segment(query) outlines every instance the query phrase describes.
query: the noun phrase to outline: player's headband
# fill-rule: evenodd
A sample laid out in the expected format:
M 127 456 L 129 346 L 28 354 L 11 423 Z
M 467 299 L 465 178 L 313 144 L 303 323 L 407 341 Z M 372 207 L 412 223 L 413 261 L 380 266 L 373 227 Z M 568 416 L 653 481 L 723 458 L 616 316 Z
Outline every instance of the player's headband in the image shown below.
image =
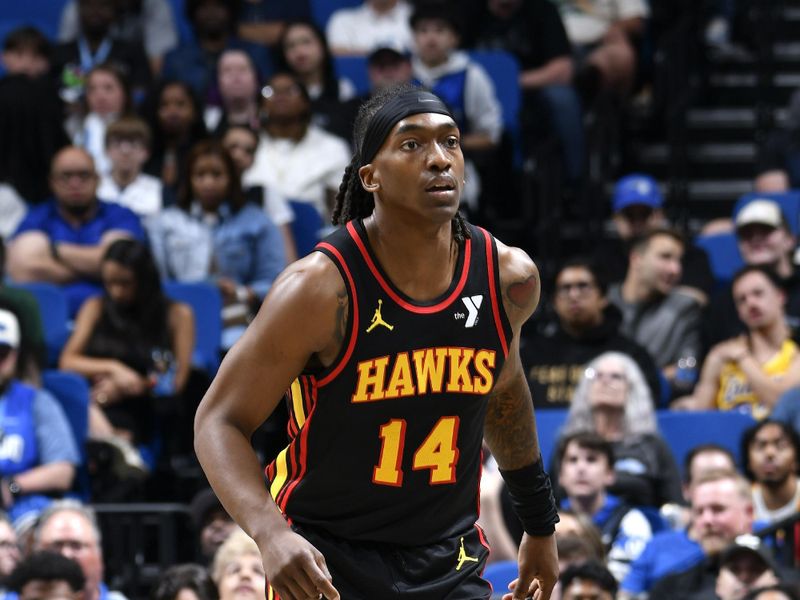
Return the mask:
M 392 98 L 373 115 L 367 127 L 361 149 L 361 164 L 365 165 L 372 161 L 392 129 L 401 120 L 409 116 L 424 113 L 433 113 L 446 115 L 454 118 L 446 106 L 435 94 L 422 90 L 412 90 L 398 95 Z

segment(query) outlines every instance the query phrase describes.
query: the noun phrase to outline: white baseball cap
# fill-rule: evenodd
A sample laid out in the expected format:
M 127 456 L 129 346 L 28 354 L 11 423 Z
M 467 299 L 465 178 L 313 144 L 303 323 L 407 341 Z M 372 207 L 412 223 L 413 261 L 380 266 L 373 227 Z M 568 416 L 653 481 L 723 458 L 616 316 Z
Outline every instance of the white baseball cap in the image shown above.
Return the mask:
M 11 311 L 0 309 L 0 345 L 6 345 L 15 349 L 19 347 L 20 339 L 20 330 L 18 321 L 15 315 Z
M 748 203 L 741 209 L 736 217 L 735 224 L 737 229 L 752 224 L 761 224 L 776 228 L 783 226 L 783 215 L 779 204 L 771 200 L 765 199 L 757 199 Z

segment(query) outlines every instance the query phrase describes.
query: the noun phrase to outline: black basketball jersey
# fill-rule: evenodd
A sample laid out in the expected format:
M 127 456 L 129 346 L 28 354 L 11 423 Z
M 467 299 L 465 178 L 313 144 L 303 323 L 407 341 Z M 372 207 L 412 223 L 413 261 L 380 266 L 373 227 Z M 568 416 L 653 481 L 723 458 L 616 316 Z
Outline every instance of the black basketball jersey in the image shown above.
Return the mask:
M 500 296 L 497 251 L 493 238 L 484 230 L 470 225 L 471 237 L 460 246 L 453 282 L 441 297 L 422 304 L 407 297 L 389 281 L 371 250 L 362 222 L 352 221 L 316 246 L 338 266 L 350 299 L 348 331 L 338 358 L 325 370 L 300 375 L 287 394 L 292 441 L 266 469 L 272 496 L 291 521 L 321 528 L 343 539 L 410 546 L 428 544 L 465 532 L 473 526 L 478 516 L 482 440 L 488 395 L 506 359 L 512 335 Z

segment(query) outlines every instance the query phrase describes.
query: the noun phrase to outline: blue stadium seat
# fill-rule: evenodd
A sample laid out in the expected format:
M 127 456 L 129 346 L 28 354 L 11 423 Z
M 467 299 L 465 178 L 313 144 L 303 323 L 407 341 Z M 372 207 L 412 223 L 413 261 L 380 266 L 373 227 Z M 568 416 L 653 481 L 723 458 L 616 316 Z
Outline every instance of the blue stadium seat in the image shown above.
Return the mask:
M 560 431 L 565 422 L 568 413 L 568 409 L 537 409 L 535 413 L 540 447 L 545 468 L 549 468 L 556 446 Z
M 289 203 L 294 213 L 294 219 L 291 224 L 292 233 L 294 238 L 298 256 L 302 258 L 312 251 L 320 239 L 320 235 L 323 228 L 323 224 L 322 219 L 315 207 L 310 203 L 290 200 Z
M 520 70 L 519 63 L 513 55 L 504 51 L 471 51 L 469 54 L 470 58 L 483 67 L 491 78 L 495 87 L 495 92 L 502 107 L 504 126 L 516 139 L 519 135 L 519 115 L 521 104 L 521 92 L 519 84 L 519 74 Z
M 206 371 L 210 376 L 214 375 L 219 367 L 222 329 L 222 298 L 217 287 L 206 282 L 189 283 L 169 281 L 163 283 L 165 293 L 169 298 L 189 304 L 194 312 L 196 333 L 196 340 L 193 361 L 194 365 Z
M 780 205 L 789 225 L 791 232 L 796 236 L 800 234 L 800 190 L 792 190 L 784 193 L 752 193 L 746 194 L 739 198 L 734 207 L 733 214 L 734 220 L 738 213 L 745 205 L 754 200 L 761 199 L 766 199 L 774 201 Z
M 357 95 L 365 95 L 370 91 L 370 87 L 367 69 L 367 61 L 365 57 L 357 56 L 347 56 L 343 57 L 334 57 L 334 68 L 338 77 L 349 79 L 355 87 Z
M 2 3 L 2 22 L 13 23 L 17 26 L 29 24 L 34 26 L 41 30 L 45 35 L 54 40 L 56 37 L 62 11 L 68 0 L 27 0 L 23 1 L 8 1 Z
M 715 288 L 720 289 L 730 282 L 737 271 L 744 266 L 744 262 L 739 251 L 735 234 L 730 232 L 698 236 L 695 240 L 695 244 L 706 252 L 715 281 Z
M 68 302 L 66 296 L 60 288 L 53 284 L 41 282 L 31 282 L 27 283 L 14 283 L 13 286 L 28 291 L 36 298 L 39 308 L 42 324 L 47 355 L 47 366 L 56 367 L 62 350 L 70 334 L 70 320 L 68 314 Z
M 718 444 L 731 451 L 736 458 L 738 464 L 741 460 L 739 449 L 740 440 L 743 432 L 757 422 L 750 415 L 731 411 L 711 411 L 693 412 L 671 411 L 658 411 L 657 416 L 659 430 L 671 449 L 674 457 L 681 471 L 687 454 L 698 445 L 711 443 Z
M 493 597 L 497 596 L 498 598 L 508 591 L 508 584 L 518 577 L 518 566 L 516 561 L 510 560 L 492 563 L 487 565 L 482 576 L 486 580 L 492 585 L 493 591 Z
M 341 8 L 348 8 L 357 6 L 363 3 L 361 0 L 310 0 L 310 6 L 313 19 L 324 31 L 328 21 L 332 13 Z
M 75 373 L 56 370 L 48 370 L 42 373 L 42 386 L 53 395 L 60 403 L 65 413 L 77 444 L 81 459 L 81 465 L 77 468 L 74 489 L 81 500 L 88 501 L 90 492 L 89 475 L 87 468 L 86 442 L 88 435 L 88 410 L 90 395 L 90 389 L 86 379 Z

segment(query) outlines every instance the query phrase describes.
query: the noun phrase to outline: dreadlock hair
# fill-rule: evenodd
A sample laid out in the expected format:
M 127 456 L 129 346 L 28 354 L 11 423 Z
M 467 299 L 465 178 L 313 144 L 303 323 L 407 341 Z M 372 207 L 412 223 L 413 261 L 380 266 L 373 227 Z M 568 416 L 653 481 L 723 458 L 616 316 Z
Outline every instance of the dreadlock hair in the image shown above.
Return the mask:
M 368 125 L 376 113 L 391 99 L 398 95 L 411 92 L 419 88 L 407 83 L 385 87 L 378 91 L 365 103 L 359 109 L 354 126 L 355 151 L 350 163 L 346 168 L 337 194 L 334 208 L 332 212 L 332 224 L 337 225 L 342 225 L 355 218 L 365 218 L 372 214 L 374 207 L 374 198 L 372 194 L 363 188 L 359 175 L 359 169 L 363 166 L 360 159 L 363 142 Z M 466 221 L 459 211 L 452 219 L 453 238 L 457 243 L 461 243 L 470 237 L 470 232 Z

